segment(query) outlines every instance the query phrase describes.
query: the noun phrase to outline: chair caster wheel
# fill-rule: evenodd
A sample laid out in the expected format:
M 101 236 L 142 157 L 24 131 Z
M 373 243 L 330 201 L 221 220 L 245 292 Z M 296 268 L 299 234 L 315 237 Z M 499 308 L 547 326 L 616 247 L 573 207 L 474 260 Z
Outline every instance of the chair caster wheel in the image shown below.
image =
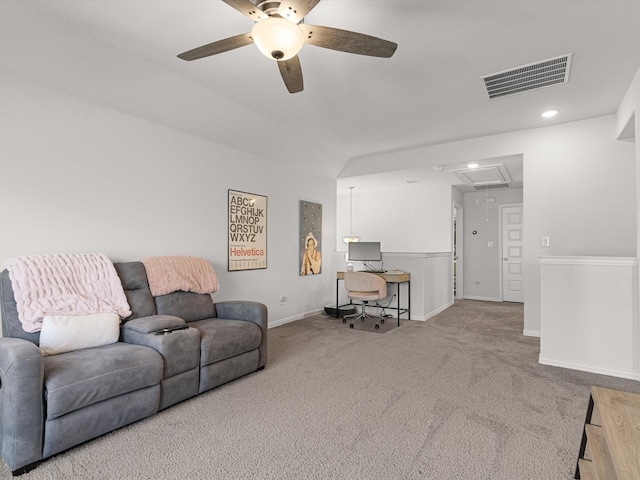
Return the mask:
M 377 323 L 375 326 L 375 329 L 379 329 L 379 325 Z
M 353 326 L 355 325 L 351 324 L 348 326 L 353 329 L 355 327 Z
M 380 323 L 384 324 L 384 319 L 382 319 L 381 318 Z
M 346 323 L 346 319 L 343 318 L 342 321 L 342 323 Z

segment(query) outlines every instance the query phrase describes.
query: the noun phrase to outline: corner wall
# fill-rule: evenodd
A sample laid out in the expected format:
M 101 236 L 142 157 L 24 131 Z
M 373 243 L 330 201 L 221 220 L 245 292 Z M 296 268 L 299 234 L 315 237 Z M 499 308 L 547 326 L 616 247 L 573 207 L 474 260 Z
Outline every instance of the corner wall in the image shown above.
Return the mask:
M 103 252 L 114 261 L 131 261 L 154 255 L 196 255 L 211 260 L 220 281 L 220 290 L 213 296 L 216 301 L 241 298 L 264 302 L 269 308 L 270 324 L 281 323 L 320 309 L 331 301 L 335 276 L 331 255 L 335 250 L 336 181 L 285 169 L 281 165 L 192 136 L 4 75 L 0 75 L 2 114 L 0 118 L 0 191 L 4 200 L 0 212 L 0 268 L 9 257 L 34 254 Z M 227 272 L 227 201 L 229 188 L 268 196 L 268 268 L 263 270 Z M 321 244 L 324 260 L 322 274 L 311 277 L 299 277 L 299 203 L 301 199 L 323 204 L 323 231 Z M 287 296 L 287 302 L 279 303 L 280 295 Z
M 640 115 L 640 70 L 639 68 L 619 106 L 617 113 L 617 122 L 616 129 L 617 137 L 626 140 L 635 147 L 635 154 L 636 174 L 635 178 L 636 194 L 637 233 L 637 255 L 640 255 L 640 150 L 640 118 L 636 118 Z M 636 345 L 638 359 L 638 372 L 640 372 L 640 344 Z M 640 308 L 636 303 L 636 315 Z M 635 298 L 640 298 L 640 291 L 637 297 Z M 636 318 L 636 322 L 640 321 Z

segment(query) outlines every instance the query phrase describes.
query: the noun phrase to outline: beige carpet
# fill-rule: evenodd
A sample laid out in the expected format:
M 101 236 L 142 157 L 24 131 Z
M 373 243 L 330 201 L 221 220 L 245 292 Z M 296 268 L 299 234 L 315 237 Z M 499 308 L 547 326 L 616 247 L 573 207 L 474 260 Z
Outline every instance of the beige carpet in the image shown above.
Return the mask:
M 639 382 L 538 365 L 539 340 L 522 336 L 522 305 L 461 301 L 427 322 L 403 321 L 401 326 L 381 335 L 349 328 L 336 318 L 318 315 L 269 330 L 269 361 L 264 369 L 50 459 L 22 479 L 456 479 L 555 480 L 572 478 L 591 383 L 640 393 Z M 6 467 L 0 474 L 10 476 Z
M 375 329 L 375 322 L 370 319 L 358 320 L 354 322 L 352 318 L 347 318 L 345 323 L 343 324 L 346 328 L 350 328 L 349 326 L 353 321 L 353 329 L 372 333 L 386 333 L 398 328 L 398 322 L 397 317 L 377 317 L 379 328 Z M 332 316 L 324 315 L 323 316 L 329 323 L 342 324 L 343 318 L 336 318 Z M 400 326 L 407 322 L 407 320 L 400 320 Z

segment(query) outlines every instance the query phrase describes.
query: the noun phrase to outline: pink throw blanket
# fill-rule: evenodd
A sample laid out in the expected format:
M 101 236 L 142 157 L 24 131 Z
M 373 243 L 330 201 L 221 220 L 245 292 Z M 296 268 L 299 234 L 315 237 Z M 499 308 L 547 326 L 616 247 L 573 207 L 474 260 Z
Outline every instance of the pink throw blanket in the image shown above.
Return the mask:
M 47 315 L 89 315 L 99 313 L 116 313 L 123 318 L 132 315 L 121 282 L 111 261 L 104 254 L 77 254 L 75 255 L 44 255 L 19 257 L 8 260 L 6 265 L 11 280 L 17 307 L 18 316 L 25 332 L 36 332 L 41 330 L 43 318 Z
M 142 259 L 147 275 L 151 292 L 155 296 L 163 295 L 177 291 L 193 292 L 203 294 L 210 294 L 218 291 L 218 280 L 212 265 L 205 259 L 189 256 L 157 256 Z

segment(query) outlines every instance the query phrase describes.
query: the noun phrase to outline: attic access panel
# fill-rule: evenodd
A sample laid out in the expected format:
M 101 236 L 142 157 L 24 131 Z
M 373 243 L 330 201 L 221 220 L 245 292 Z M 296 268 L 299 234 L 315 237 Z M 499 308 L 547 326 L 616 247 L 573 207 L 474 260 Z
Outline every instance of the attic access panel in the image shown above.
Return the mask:
M 486 165 L 473 168 L 464 168 L 449 170 L 449 172 L 457 176 L 463 183 L 476 187 L 490 188 L 509 187 L 511 180 L 506 169 L 503 164 L 497 164 L 493 165 Z

